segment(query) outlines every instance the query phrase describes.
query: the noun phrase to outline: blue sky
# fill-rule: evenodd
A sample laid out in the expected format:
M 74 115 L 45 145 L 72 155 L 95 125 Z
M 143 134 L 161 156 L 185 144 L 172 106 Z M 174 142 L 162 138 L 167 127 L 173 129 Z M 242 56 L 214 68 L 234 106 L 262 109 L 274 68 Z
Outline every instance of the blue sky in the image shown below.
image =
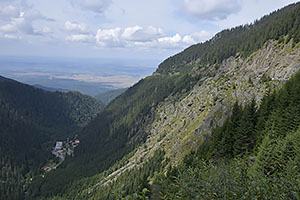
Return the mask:
M 102 58 L 129 58 L 150 59 L 161 60 L 178 52 L 192 44 L 207 40 L 223 29 L 251 22 L 273 11 L 296 1 L 290 0 L 42 0 L 0 0 L 0 55 L 31 56 L 91 57 Z

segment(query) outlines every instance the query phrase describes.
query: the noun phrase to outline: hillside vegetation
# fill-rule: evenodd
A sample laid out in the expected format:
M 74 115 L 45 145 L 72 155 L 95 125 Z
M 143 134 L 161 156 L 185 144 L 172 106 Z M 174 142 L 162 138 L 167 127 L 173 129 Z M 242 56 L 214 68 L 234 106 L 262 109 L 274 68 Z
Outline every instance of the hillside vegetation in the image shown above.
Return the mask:
M 185 167 L 181 162 L 187 153 L 199 145 L 204 145 L 204 135 L 209 135 L 211 129 L 218 124 L 221 126 L 223 121 L 230 113 L 231 106 L 238 98 L 242 98 L 242 105 L 253 98 L 255 91 L 260 95 L 254 98 L 260 103 L 267 100 L 261 100 L 264 94 L 282 85 L 299 67 L 299 41 L 300 3 L 293 4 L 273 13 L 250 25 L 246 25 L 223 31 L 207 42 L 195 45 L 164 61 L 153 75 L 141 80 L 109 104 L 92 122 L 88 124 L 80 134 L 81 144 L 76 150 L 75 157 L 68 160 L 58 169 L 41 178 L 34 180 L 29 195 L 36 198 L 89 199 L 110 199 L 131 198 L 136 199 L 150 197 L 158 200 L 161 191 L 167 196 L 163 198 L 184 198 L 187 192 L 192 194 L 200 179 L 196 177 L 190 188 L 179 185 L 180 178 L 180 166 L 184 166 L 182 173 L 195 173 L 191 170 L 202 170 L 201 168 Z M 222 167 L 223 158 L 230 161 L 224 163 L 224 170 L 234 169 L 229 164 L 235 166 L 234 158 L 256 152 L 260 146 L 257 141 L 265 141 L 263 136 L 260 140 L 255 136 L 234 141 L 231 135 L 224 134 L 224 138 L 220 136 L 225 142 L 229 149 L 223 152 L 218 149 L 209 150 L 205 162 L 216 161 L 208 167 Z M 242 109 L 236 104 L 240 113 L 256 110 L 249 105 Z M 234 181 L 240 178 L 237 174 L 232 174 L 233 179 L 223 179 L 228 185 L 235 187 L 228 180 Z M 122 172 L 115 176 L 114 171 L 123 168 Z M 213 181 L 218 182 L 220 175 L 215 175 Z M 172 174 L 166 178 L 163 174 L 167 171 Z M 198 157 L 192 158 L 190 163 L 196 162 Z M 221 189 L 225 183 L 221 181 L 219 185 Z M 167 188 L 165 183 L 171 182 L 171 186 Z M 227 173 L 236 172 L 240 170 L 234 170 Z M 170 169 L 179 164 L 178 168 Z M 213 173 L 223 173 L 217 170 Z M 238 146 L 245 143 L 247 146 Z M 255 176 L 259 172 L 253 172 Z

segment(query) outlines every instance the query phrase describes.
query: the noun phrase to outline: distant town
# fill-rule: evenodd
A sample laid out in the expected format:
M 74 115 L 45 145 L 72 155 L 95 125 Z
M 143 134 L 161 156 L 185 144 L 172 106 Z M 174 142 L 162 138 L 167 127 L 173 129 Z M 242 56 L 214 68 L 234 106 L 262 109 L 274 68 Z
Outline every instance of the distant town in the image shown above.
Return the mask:
M 66 156 L 74 156 L 74 149 L 79 145 L 80 141 L 79 139 L 69 140 L 69 138 L 65 141 L 57 141 L 55 145 L 52 150 L 52 154 L 56 156 L 59 160 L 58 163 L 52 160 L 51 160 L 44 166 L 41 168 L 46 172 L 48 172 L 54 169 L 55 169 L 65 160 Z

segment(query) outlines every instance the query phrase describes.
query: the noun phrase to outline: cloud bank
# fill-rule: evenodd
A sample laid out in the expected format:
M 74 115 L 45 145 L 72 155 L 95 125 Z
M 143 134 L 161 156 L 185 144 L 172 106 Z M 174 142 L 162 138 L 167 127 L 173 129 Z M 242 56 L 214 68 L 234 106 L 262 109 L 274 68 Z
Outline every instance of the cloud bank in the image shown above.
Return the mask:
M 119 27 L 111 29 L 98 29 L 96 36 L 96 40 L 97 44 L 101 47 L 133 47 L 156 48 L 161 48 L 165 49 L 172 48 L 181 48 L 191 44 L 197 43 L 206 40 L 210 37 L 210 33 L 203 31 L 198 33 L 194 33 L 190 35 L 181 36 L 181 35 L 177 33 L 172 36 L 166 36 L 161 28 L 157 28 L 150 26 L 145 28 L 138 26 L 132 26 L 134 27 L 121 28 Z

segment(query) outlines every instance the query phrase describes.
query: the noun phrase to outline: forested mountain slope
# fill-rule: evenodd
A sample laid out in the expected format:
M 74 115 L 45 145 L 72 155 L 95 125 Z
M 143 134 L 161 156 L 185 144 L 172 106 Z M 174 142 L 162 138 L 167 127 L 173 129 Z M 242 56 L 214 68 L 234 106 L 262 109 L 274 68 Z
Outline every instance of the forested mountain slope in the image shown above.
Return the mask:
M 1 199 L 20 199 L 24 194 L 24 184 L 29 181 L 32 176 L 38 173 L 41 167 L 47 160 L 51 154 L 51 148 L 55 143 L 55 141 L 65 139 L 70 136 L 74 137 L 77 131 L 83 127 L 86 123 L 97 115 L 103 109 L 103 104 L 93 98 L 77 93 L 72 93 L 48 92 L 0 76 L 0 166 L 1 170 L 0 179 L 0 195 Z M 27 181 L 25 175 L 27 174 Z
M 86 199 L 115 199 L 123 197 L 146 195 L 158 198 L 161 188 L 157 188 L 153 181 L 156 175 L 165 172 L 169 167 L 178 165 L 191 150 L 195 150 L 203 141 L 205 135 L 210 135 L 215 125 L 221 125 L 229 115 L 235 101 L 239 101 L 243 106 L 253 98 L 260 105 L 264 95 L 278 88 L 300 68 L 299 32 L 300 28 L 300 3 L 288 6 L 265 17 L 251 25 L 247 25 L 223 31 L 207 42 L 193 46 L 163 62 L 152 76 L 146 77 L 125 92 L 108 105 L 101 114 L 82 131 L 81 145 L 77 150 L 75 158 L 68 160 L 62 168 L 48 174 L 44 179 L 36 180 L 32 197 L 54 197 Z

